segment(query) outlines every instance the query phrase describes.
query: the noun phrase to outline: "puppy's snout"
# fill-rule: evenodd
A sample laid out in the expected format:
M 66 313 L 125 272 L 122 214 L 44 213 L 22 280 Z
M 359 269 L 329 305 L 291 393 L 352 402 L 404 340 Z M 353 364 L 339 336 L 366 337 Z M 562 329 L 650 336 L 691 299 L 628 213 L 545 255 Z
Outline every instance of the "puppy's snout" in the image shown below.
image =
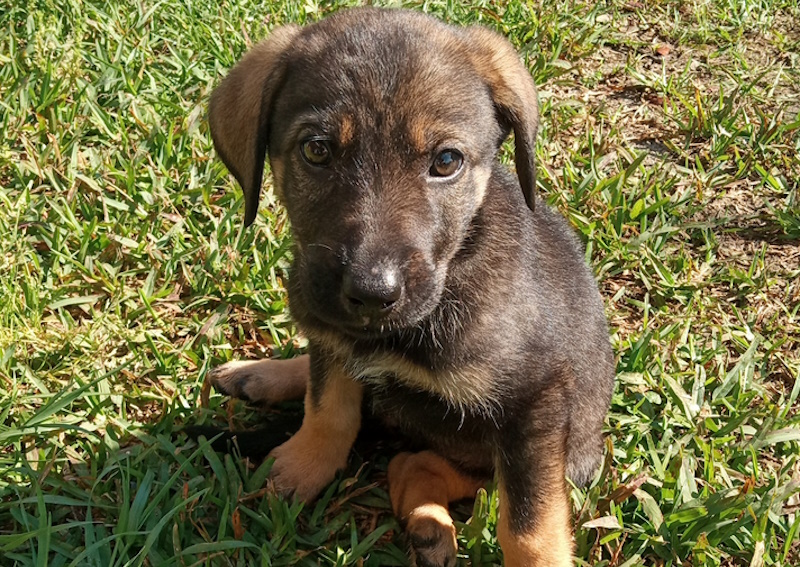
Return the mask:
M 388 314 L 400 299 L 403 292 L 402 278 L 399 269 L 393 266 L 376 266 L 363 270 L 349 268 L 344 274 L 342 288 L 346 308 L 350 311 L 362 316 L 376 316 Z

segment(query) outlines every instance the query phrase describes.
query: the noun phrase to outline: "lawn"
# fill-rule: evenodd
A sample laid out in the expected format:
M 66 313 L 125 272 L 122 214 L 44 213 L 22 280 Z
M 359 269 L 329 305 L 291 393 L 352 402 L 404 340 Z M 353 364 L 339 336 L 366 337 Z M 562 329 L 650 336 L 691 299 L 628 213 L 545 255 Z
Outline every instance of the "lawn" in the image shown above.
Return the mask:
M 278 499 L 266 489 L 269 466 L 221 454 L 178 433 L 187 424 L 253 427 L 263 413 L 207 388 L 208 369 L 229 359 L 295 355 L 307 346 L 286 312 L 285 275 L 291 252 L 286 214 L 267 187 L 256 224 L 243 230 L 241 193 L 213 151 L 205 116 L 209 92 L 248 47 L 281 23 L 313 21 L 351 2 L 32 0 L 0 0 L 0 565 L 40 566 L 203 565 L 406 565 L 405 544 L 389 508 L 384 471 L 391 453 L 379 446 L 355 451 L 349 466 L 317 502 L 304 506 Z M 402 2 L 459 24 L 480 23 L 502 32 L 517 46 L 541 89 L 542 123 L 538 153 L 540 190 L 580 233 L 603 292 L 618 360 L 617 386 L 607 424 L 607 459 L 590 488 L 572 491 L 579 566 L 799 566 L 800 554 L 800 3 L 796 0 L 583 0 L 472 2 Z M 496 565 L 501 560 L 495 532 L 497 500 L 491 486 L 472 502 L 456 505 L 463 565 Z

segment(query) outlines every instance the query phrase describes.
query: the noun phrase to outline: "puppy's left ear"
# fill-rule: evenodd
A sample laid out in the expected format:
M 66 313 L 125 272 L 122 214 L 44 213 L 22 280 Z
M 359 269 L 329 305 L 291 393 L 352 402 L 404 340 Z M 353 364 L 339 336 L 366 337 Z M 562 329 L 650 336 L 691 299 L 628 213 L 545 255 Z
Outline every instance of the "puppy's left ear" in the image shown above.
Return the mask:
M 503 37 L 485 28 L 476 26 L 466 30 L 473 55 L 473 63 L 488 85 L 495 104 L 506 127 L 514 130 L 515 139 L 515 161 L 518 178 L 527 204 L 532 211 L 534 209 L 536 189 L 535 149 L 538 126 L 538 97 L 534 81 L 511 44 Z

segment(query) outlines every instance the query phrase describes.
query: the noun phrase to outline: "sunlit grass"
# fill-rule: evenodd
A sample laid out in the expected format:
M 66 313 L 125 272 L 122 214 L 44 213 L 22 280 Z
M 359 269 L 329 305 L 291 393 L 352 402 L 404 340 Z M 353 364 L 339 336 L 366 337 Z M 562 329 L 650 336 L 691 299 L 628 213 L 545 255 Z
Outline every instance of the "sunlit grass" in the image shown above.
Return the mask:
M 285 22 L 308 22 L 351 2 L 113 3 L 49 0 L 33 5 L 13 1 L 0 10 L 0 400 L 0 565 L 406 565 L 404 544 L 389 509 L 384 472 L 389 453 L 355 453 L 349 467 L 318 501 L 305 507 L 278 499 L 264 489 L 270 466 L 220 454 L 174 433 L 187 423 L 255 424 L 259 416 L 243 405 L 203 389 L 207 369 L 230 358 L 290 356 L 306 347 L 286 312 L 285 277 L 290 254 L 287 217 L 267 186 L 256 226 L 242 230 L 240 195 L 213 151 L 204 115 L 211 88 L 251 44 Z M 506 34 L 521 52 L 541 90 L 540 189 L 580 233 L 603 290 L 618 358 L 618 384 L 609 418 L 607 463 L 590 488 L 573 491 L 577 556 L 585 566 L 800 565 L 800 415 L 800 283 L 800 120 L 798 110 L 800 8 L 790 0 L 702 2 L 406 2 L 459 24 L 482 23 Z M 491 565 L 500 562 L 495 533 L 497 498 L 491 487 L 474 502 L 457 506 L 464 565 Z

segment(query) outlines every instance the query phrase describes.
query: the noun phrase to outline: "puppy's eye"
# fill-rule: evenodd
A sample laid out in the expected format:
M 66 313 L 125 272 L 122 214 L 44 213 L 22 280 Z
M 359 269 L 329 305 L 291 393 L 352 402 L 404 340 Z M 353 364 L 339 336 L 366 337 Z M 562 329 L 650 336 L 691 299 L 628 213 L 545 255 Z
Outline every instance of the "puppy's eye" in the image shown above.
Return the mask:
M 301 153 L 304 160 L 312 166 L 321 167 L 327 166 L 332 161 L 332 153 L 329 141 L 324 139 L 311 139 L 301 142 Z
M 456 150 L 448 149 L 440 152 L 434 159 L 431 167 L 429 171 L 430 175 L 436 177 L 449 177 L 455 174 L 461 169 L 463 162 L 463 155 Z

